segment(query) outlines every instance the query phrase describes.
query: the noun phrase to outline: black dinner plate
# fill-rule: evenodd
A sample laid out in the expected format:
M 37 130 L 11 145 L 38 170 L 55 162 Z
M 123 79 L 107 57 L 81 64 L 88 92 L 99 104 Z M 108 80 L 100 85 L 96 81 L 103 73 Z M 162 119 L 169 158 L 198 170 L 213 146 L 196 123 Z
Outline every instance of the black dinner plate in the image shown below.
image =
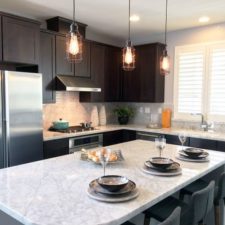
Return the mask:
M 209 153 L 205 151 L 200 155 L 198 156 L 191 155 L 187 155 L 184 150 L 180 150 L 179 153 L 181 156 L 192 159 L 203 159 L 209 156 Z
M 111 192 L 106 189 L 102 188 L 98 183 L 96 178 L 95 180 L 91 181 L 89 185 L 89 187 L 95 191 L 96 192 L 101 194 L 110 195 L 119 195 L 128 194 L 134 190 L 135 190 L 136 186 L 135 182 L 134 182 L 130 180 L 129 181 L 127 185 L 123 188 L 120 190 L 116 192 Z
M 146 168 L 148 168 L 162 172 L 170 172 L 175 171 L 179 169 L 180 169 L 180 164 L 176 162 L 172 162 L 174 163 L 170 166 L 166 168 L 162 168 L 156 167 L 153 165 L 148 161 L 146 161 L 145 164 Z

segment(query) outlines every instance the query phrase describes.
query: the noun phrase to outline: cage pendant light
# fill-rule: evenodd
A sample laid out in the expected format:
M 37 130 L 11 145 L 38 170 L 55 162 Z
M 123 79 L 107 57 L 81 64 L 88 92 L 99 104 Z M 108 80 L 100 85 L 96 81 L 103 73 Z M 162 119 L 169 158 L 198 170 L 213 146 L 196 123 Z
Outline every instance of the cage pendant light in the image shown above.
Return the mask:
M 127 39 L 126 44 L 122 51 L 123 70 L 127 71 L 131 71 L 135 69 L 135 50 L 132 44 L 130 37 L 130 0 L 129 1 L 129 9 L 128 26 L 128 41 Z
M 75 0 L 73 0 L 73 21 L 71 25 L 70 26 L 70 30 L 67 35 L 66 38 L 66 52 L 67 60 L 72 63 L 78 63 L 82 61 L 82 52 L 83 42 L 82 44 L 83 38 L 79 32 L 77 23 L 75 21 Z
M 170 72 L 170 57 L 168 56 L 167 49 L 167 22 L 168 6 L 168 0 L 166 0 L 166 9 L 165 26 L 165 46 L 163 52 L 163 54 L 160 60 L 160 71 L 162 75 L 168 75 Z

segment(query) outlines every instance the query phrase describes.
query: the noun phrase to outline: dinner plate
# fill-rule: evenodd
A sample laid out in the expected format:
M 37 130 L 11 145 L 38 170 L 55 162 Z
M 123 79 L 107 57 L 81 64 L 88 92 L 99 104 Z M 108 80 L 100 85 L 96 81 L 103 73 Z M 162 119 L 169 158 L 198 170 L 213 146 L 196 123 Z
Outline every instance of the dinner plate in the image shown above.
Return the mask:
M 209 157 L 202 158 L 198 159 L 189 158 L 181 155 L 177 155 L 176 157 L 178 160 L 190 162 L 197 162 L 201 163 L 205 162 L 209 162 Z
M 170 166 L 166 168 L 162 168 L 156 167 L 151 164 L 151 162 L 147 161 L 145 162 L 145 166 L 151 169 L 153 169 L 157 171 L 166 172 L 172 171 L 176 170 L 180 168 L 180 164 L 176 162 L 172 162 L 174 163 Z
M 205 151 L 200 155 L 198 156 L 192 156 L 188 155 L 182 150 L 180 150 L 179 153 L 180 155 L 190 159 L 195 159 L 200 160 L 198 159 L 203 159 L 209 156 L 209 153 Z
M 156 176 L 163 176 L 168 177 L 181 175 L 182 173 L 182 169 L 180 168 L 176 170 L 166 172 L 158 171 L 154 169 L 149 168 L 145 166 L 143 166 L 142 169 L 143 172 Z
M 116 203 L 129 201 L 134 199 L 138 197 L 139 193 L 139 191 L 136 187 L 134 190 L 127 194 L 117 195 L 107 195 L 99 193 L 95 191 L 91 188 L 89 187 L 87 191 L 88 196 L 93 199 L 99 201 L 111 203 Z
M 90 181 L 89 187 L 95 191 L 95 192 L 107 195 L 118 195 L 127 194 L 135 190 L 136 186 L 136 185 L 133 181 L 129 180 L 128 184 L 122 189 L 116 192 L 111 192 L 101 187 L 98 183 L 96 179 L 91 182 Z

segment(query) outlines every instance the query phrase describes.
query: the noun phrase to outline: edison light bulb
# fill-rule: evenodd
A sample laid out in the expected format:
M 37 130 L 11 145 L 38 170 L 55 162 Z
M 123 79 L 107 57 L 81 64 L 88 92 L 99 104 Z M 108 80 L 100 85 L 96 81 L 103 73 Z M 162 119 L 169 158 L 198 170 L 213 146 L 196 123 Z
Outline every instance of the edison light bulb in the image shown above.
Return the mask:
M 162 60 L 162 69 L 166 71 L 169 71 L 170 67 L 169 58 L 168 56 L 164 56 Z
M 71 37 L 69 47 L 69 53 L 73 55 L 75 55 L 79 53 L 79 45 L 77 35 L 71 34 Z
M 127 47 L 126 49 L 125 58 L 125 63 L 130 64 L 133 62 L 133 59 L 131 47 Z

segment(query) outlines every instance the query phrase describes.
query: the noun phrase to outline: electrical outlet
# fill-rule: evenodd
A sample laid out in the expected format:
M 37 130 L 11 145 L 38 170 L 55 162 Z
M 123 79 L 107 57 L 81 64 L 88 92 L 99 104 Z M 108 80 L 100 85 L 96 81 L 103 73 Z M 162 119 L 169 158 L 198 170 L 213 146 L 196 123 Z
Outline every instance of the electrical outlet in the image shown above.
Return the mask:
M 139 110 L 140 113 L 143 113 L 144 112 L 143 107 L 140 107 Z
M 150 114 L 151 110 L 150 111 L 150 107 L 145 107 L 145 114 Z
M 162 114 L 162 108 L 158 108 L 158 113 L 161 114 Z

